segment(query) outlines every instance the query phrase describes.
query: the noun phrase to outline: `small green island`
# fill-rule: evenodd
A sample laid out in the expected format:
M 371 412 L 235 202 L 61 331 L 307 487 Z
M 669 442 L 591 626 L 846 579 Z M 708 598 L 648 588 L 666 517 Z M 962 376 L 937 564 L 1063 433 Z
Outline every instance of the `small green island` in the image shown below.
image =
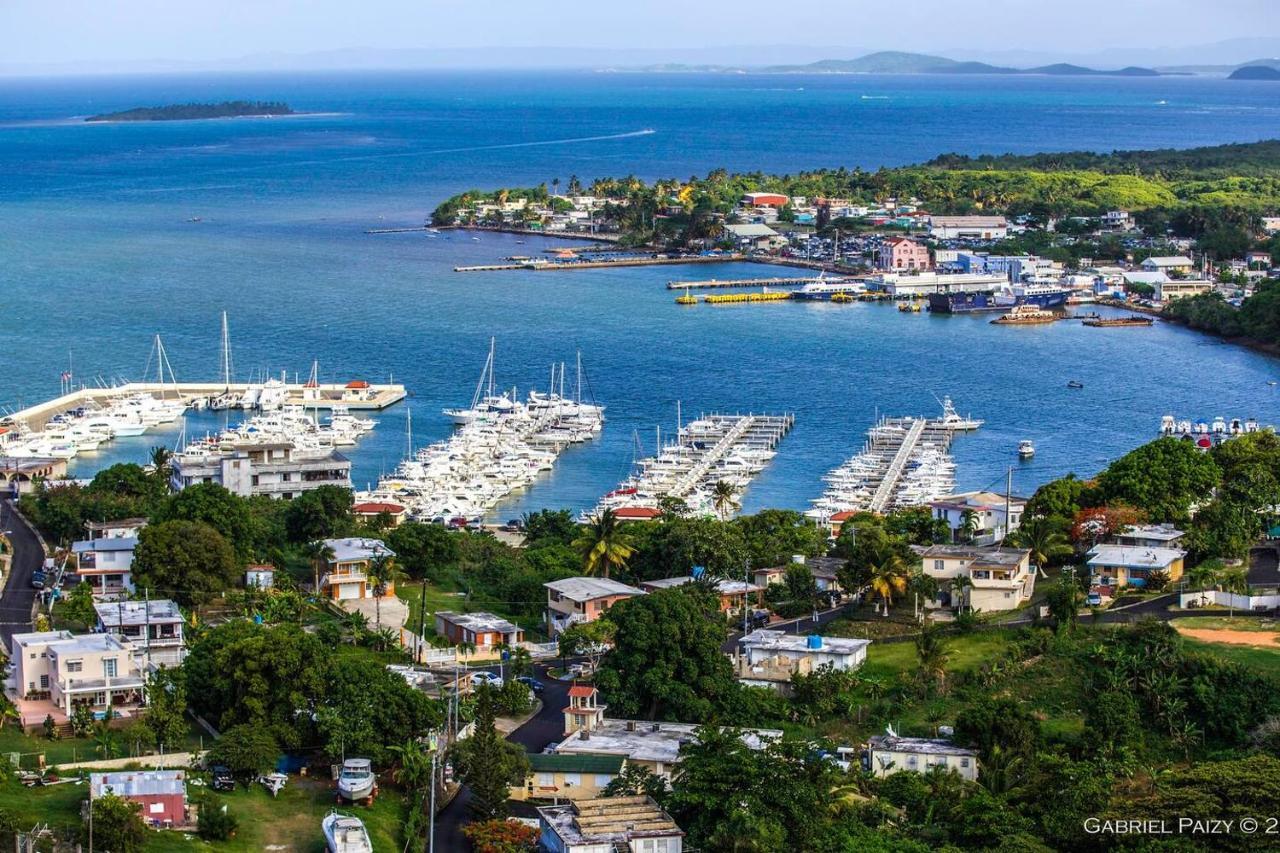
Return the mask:
M 261 102 L 236 100 L 217 103 L 192 103 L 173 105 L 134 108 L 127 110 L 96 115 L 85 118 L 86 122 L 167 121 L 223 118 L 232 117 L 256 117 L 294 115 L 295 111 L 284 102 Z

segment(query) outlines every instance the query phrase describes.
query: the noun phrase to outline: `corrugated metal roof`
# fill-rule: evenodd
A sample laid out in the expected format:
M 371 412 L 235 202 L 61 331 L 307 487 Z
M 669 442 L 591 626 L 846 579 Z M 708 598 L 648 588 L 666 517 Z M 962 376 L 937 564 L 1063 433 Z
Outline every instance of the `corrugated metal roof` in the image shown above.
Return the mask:
M 626 757 L 619 755 L 577 754 L 550 754 L 536 753 L 529 755 L 530 769 L 535 772 L 558 772 L 609 773 L 616 774 L 620 772 Z

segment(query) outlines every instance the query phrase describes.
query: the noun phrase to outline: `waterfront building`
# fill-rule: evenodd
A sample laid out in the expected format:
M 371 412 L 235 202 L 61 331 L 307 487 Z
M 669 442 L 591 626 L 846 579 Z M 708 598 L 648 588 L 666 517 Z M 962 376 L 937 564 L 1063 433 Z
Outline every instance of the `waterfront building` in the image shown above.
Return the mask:
M 628 851 L 632 853 L 681 853 L 684 833 L 673 820 L 650 796 L 629 796 L 598 799 L 581 800 L 565 805 L 546 806 L 537 809 L 540 831 L 538 847 L 551 853 L 609 853 L 613 851 Z
M 638 595 L 644 595 L 646 591 L 605 578 L 585 577 L 572 577 L 543 584 L 548 594 L 546 617 L 548 635 L 554 639 L 572 624 L 595 621 L 616 602 Z
M 1004 239 L 1008 234 L 1008 223 L 1004 216 L 931 216 L 929 220 L 931 236 L 938 240 L 957 239 L 972 239 L 995 240 Z
M 768 225 L 760 223 L 725 224 L 725 232 L 732 237 L 739 246 L 745 248 L 766 250 L 781 245 L 785 245 L 787 241 Z
M 969 541 L 975 545 L 989 545 L 1001 540 L 1017 529 L 1027 502 L 1026 498 L 980 490 L 949 495 L 929 503 L 934 518 L 946 522 L 953 542 Z
M 175 603 L 167 598 L 147 601 L 121 601 L 96 603 L 97 631 L 117 636 L 129 651 L 142 662 L 142 668 L 176 666 L 181 664 L 186 654 L 184 635 L 184 617 Z
M 886 272 L 865 282 L 868 289 L 886 293 L 895 299 L 920 297 L 935 293 L 985 293 L 1008 286 L 1007 276 L 982 273 L 940 273 L 932 271 L 914 273 Z
M 935 768 L 955 772 L 968 782 L 976 782 L 978 775 L 978 754 L 976 750 L 960 747 L 945 739 L 899 737 L 891 733 L 869 738 L 865 759 L 865 766 L 874 776 L 883 777 L 898 772 L 928 773 Z
M 397 554 L 379 540 L 354 537 L 342 539 L 327 539 L 322 541 L 333 554 L 326 560 L 326 571 L 320 579 L 320 594 L 335 601 L 371 598 L 375 597 L 375 590 L 370 586 L 368 572 L 373 562 L 379 559 L 395 558 Z M 383 593 L 386 597 L 394 594 L 394 585 L 388 582 Z
M 878 249 L 876 257 L 877 268 L 890 271 L 901 270 L 930 270 L 933 266 L 927 246 L 905 237 L 893 237 L 883 242 Z
M 1182 298 L 1190 297 L 1212 292 L 1214 288 L 1213 282 L 1206 280 L 1178 279 L 1167 279 L 1154 284 L 1155 291 L 1154 300 L 1161 302 L 1167 302 Z
M 786 695 L 790 693 L 792 675 L 797 674 L 808 675 L 824 665 L 838 671 L 851 671 L 860 667 L 865 661 L 870 640 L 791 634 L 779 630 L 759 629 L 740 639 L 740 653 L 735 662 L 738 680 L 749 686 L 765 687 Z
M 453 645 L 468 643 L 476 647 L 480 651 L 486 651 L 495 646 L 502 645 L 513 647 L 521 643 L 524 638 L 524 632 L 519 626 L 507 620 L 488 612 L 467 613 L 457 613 L 449 611 L 440 611 L 435 614 L 435 628 L 436 634 L 445 638 Z
M 1148 272 L 1162 272 L 1168 275 L 1191 272 L 1194 267 L 1194 261 L 1188 256 L 1155 256 L 1149 257 L 1142 261 L 1140 265 L 1141 269 Z
M 923 603 L 930 608 L 964 608 L 968 610 L 987 612 L 1015 609 L 1029 601 L 1034 591 L 1035 574 L 1030 565 L 1030 551 L 1026 549 L 939 544 L 912 548 L 921 557 L 921 570 L 938 581 L 937 599 Z M 954 583 L 958 578 L 968 582 L 962 585 Z
M 75 706 L 86 705 L 99 717 L 109 708 L 119 717 L 127 717 L 144 704 L 146 672 L 129 648 L 114 634 L 76 634 L 64 630 L 14 634 L 8 650 L 13 672 L 7 685 L 18 709 L 23 727 L 27 728 L 41 724 L 46 716 L 52 716 L 57 725 L 68 722 Z
M 247 444 L 230 453 L 210 449 L 188 450 L 174 455 L 171 460 L 172 471 L 171 484 L 176 492 L 198 483 L 216 483 L 242 497 L 263 495 L 275 498 L 290 499 L 306 491 L 329 485 L 351 488 L 351 461 L 334 450 L 301 452 L 289 441 L 271 444 Z
M 0 493 L 6 492 L 15 497 L 31 492 L 39 481 L 48 481 L 64 479 L 67 474 L 68 460 L 59 458 L 31 457 L 18 457 L 6 456 L 0 444 Z M 0 428 L 0 433 L 5 433 L 7 428 Z

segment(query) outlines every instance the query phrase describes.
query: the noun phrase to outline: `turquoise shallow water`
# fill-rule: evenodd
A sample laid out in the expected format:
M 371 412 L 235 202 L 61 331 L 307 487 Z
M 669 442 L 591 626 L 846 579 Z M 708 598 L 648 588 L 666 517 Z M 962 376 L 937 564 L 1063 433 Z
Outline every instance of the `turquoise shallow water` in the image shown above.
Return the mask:
M 541 505 L 587 506 L 627 472 L 635 431 L 651 448 L 655 422 L 674 429 L 677 398 L 685 410 L 794 410 L 797 427 L 747 496 L 746 507 L 803 506 L 820 491 L 820 475 L 856 450 L 876 413 L 930 413 L 944 393 L 989 424 L 954 445 L 962 487 L 998 483 L 1010 464 L 1022 489 L 1069 470 L 1088 472 L 1150 435 L 1166 410 L 1206 420 L 1218 414 L 1280 421 L 1275 360 L 1175 328 L 1097 330 L 1070 324 L 1025 328 L 991 327 L 985 319 L 904 315 L 882 306 L 778 305 L 678 308 L 662 285 L 669 277 L 742 275 L 744 266 L 459 275 L 451 267 L 536 251 L 544 243 L 494 235 L 364 235 L 363 228 L 419 223 L 440 199 L 461 188 L 613 174 L 682 175 L 714 168 L 789 170 L 839 164 L 870 167 L 918 160 L 948 150 L 985 151 L 1185 145 L 1264 138 L 1278 125 L 1280 97 L 1262 84 L 1181 79 L 1119 80 L 440 74 L 0 82 L 0 405 L 52 396 L 70 355 L 81 379 L 140 375 L 154 334 L 162 333 L 179 379 L 212 377 L 218 369 L 219 312 L 230 312 L 237 371 L 306 371 L 317 358 L 325 380 L 396 377 L 415 393 L 407 403 L 381 414 L 378 432 L 353 453 L 361 485 L 393 466 L 404 451 L 406 410 L 420 442 L 448 434 L 440 408 L 469 400 L 490 335 L 497 335 L 499 381 L 522 388 L 545 381 L 550 363 L 582 350 L 596 396 L 610 408 L 602 440 L 567 452 L 555 472 L 499 514 Z M 86 126 L 67 117 L 142 104 L 229 98 L 280 98 L 319 115 L 285 119 Z M 80 460 L 82 473 L 141 452 L 159 439 L 147 437 Z M 1035 461 L 1019 465 L 1014 451 L 1021 438 L 1036 440 Z M 189 432 L 215 425 L 206 418 L 192 418 Z

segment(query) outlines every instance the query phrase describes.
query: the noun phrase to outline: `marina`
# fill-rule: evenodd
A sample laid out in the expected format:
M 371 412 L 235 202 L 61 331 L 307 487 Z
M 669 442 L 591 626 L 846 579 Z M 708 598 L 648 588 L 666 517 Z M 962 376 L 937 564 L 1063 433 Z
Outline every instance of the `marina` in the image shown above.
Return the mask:
M 881 513 L 894 509 L 922 505 L 954 491 L 956 467 L 948 452 L 955 433 L 977 430 L 984 421 L 958 415 L 949 397 L 942 401 L 942 417 L 881 417 L 869 431 L 866 444 L 860 452 L 825 476 L 826 490 L 805 514 L 825 523 L 838 513 L 865 512 Z
M 584 376 L 579 355 L 573 393 L 565 393 L 565 364 L 552 367 L 548 392 L 530 391 L 525 400 L 519 400 L 515 389 L 499 392 L 495 382 L 495 343 L 491 340 L 488 358 L 469 406 L 444 409 L 443 413 L 457 428 L 449 438 L 415 450 L 409 420 L 409 455 L 392 474 L 380 478 L 376 488 L 356 494 L 358 502 L 389 502 L 404 506 L 411 518 L 455 525 L 479 523 L 487 513 L 513 493 L 523 489 L 551 470 L 558 458 L 568 447 L 594 440 L 603 430 L 604 407 L 583 399 Z
M 825 278 L 821 276 L 808 276 L 804 277 L 766 277 L 754 278 L 694 280 L 671 280 L 666 283 L 667 290 L 753 287 L 760 286 L 769 287 L 800 286 L 822 282 L 835 285 L 847 285 L 857 283 L 861 280 L 850 277 L 837 277 Z
M 794 425 L 794 414 L 753 414 L 704 414 L 687 424 L 679 425 L 679 414 L 676 440 L 663 445 L 660 432 L 655 440 L 659 448 L 656 455 L 637 461 L 632 475 L 603 497 L 594 510 L 583 514 L 587 518 L 596 517 L 605 510 L 621 512 L 628 518 L 654 517 L 668 501 L 678 501 L 694 515 L 729 517 L 741 503 L 738 498 L 774 457 L 776 446 Z

